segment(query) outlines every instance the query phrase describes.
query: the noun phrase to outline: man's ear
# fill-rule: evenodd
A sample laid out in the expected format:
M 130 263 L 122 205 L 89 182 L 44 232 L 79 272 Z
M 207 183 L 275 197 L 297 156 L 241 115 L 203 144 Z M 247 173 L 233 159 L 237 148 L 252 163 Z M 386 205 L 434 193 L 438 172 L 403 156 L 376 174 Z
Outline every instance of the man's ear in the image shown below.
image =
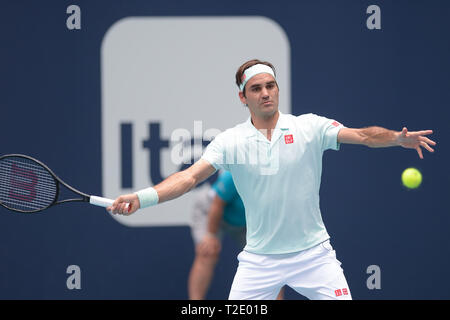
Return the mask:
M 243 92 L 241 91 L 240 90 L 239 95 L 240 100 L 244 105 L 248 105 L 247 104 L 246 98 Z

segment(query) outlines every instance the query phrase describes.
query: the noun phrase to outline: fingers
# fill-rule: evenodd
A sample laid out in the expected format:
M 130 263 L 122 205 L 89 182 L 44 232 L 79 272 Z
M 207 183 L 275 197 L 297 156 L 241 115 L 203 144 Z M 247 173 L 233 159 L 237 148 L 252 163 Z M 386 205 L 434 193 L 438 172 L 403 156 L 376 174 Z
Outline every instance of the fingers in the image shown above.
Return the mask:
M 134 212 L 132 203 L 128 202 L 126 197 L 122 196 L 120 196 L 114 201 L 113 205 L 107 208 L 108 211 L 113 214 L 128 215 L 129 215 Z
M 429 135 L 433 133 L 433 131 L 431 130 L 424 130 L 415 132 L 417 134 L 422 136 L 423 135 Z
M 409 135 L 407 136 L 412 136 L 416 137 L 428 135 L 433 134 L 433 130 L 425 130 L 409 132 L 408 131 L 406 127 L 405 126 L 402 130 L 401 134 L 404 136 Z
M 404 126 L 401 132 L 401 135 L 403 136 L 407 136 L 406 135 L 408 132 L 407 128 L 405 127 Z
M 436 142 L 426 137 L 421 137 L 421 141 L 426 142 L 424 143 L 430 144 L 434 146 L 436 145 Z
M 406 127 L 403 127 L 401 134 L 404 139 L 402 146 L 409 148 L 414 148 L 417 152 L 420 158 L 423 159 L 423 153 L 421 148 L 423 148 L 430 152 L 434 152 L 434 149 L 430 146 L 435 146 L 436 142 L 424 136 L 433 134 L 433 130 L 425 130 L 410 132 L 408 132 Z
M 420 137 L 419 140 L 419 146 L 416 147 L 416 149 L 419 155 L 420 159 L 423 159 L 423 154 L 421 148 L 421 147 L 426 149 L 426 150 L 430 152 L 434 152 L 434 150 L 429 144 L 433 145 L 433 147 L 437 143 L 425 137 Z
M 434 152 L 434 149 L 429 146 L 428 144 L 423 141 L 422 142 L 421 140 L 420 145 L 430 152 Z
M 421 147 L 425 148 L 426 150 L 430 152 L 434 152 L 434 149 L 429 146 L 426 142 L 422 141 L 420 141 L 418 146 L 415 148 L 417 151 L 419 155 L 420 159 L 423 159 L 423 155 Z
M 408 136 L 415 137 L 421 137 L 423 136 L 432 134 L 434 132 L 431 130 L 421 130 L 423 131 L 418 131 L 410 132 L 409 131 Z
M 423 159 L 423 156 L 422 151 L 419 145 L 417 148 L 416 146 L 416 149 L 419 155 L 420 159 Z
M 131 206 L 127 203 L 120 203 L 116 206 L 113 205 L 112 210 L 111 208 L 110 213 L 115 214 L 124 215 L 126 216 L 131 214 L 130 210 Z
M 126 215 L 126 216 L 131 214 L 130 211 L 131 206 L 127 203 L 120 203 L 117 208 L 117 213 L 122 215 Z

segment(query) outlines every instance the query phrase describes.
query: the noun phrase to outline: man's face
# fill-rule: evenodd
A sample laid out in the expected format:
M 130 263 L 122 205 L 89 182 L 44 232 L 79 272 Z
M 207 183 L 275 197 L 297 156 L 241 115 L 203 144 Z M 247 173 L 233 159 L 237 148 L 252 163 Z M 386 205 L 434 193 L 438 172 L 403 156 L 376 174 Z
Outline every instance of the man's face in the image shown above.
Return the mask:
M 241 102 L 248 105 L 251 115 L 262 118 L 267 118 L 272 116 L 278 111 L 279 91 L 276 81 L 272 75 L 267 73 L 262 73 L 254 76 L 246 83 L 245 90 L 245 97 L 243 92 L 239 92 L 239 95 Z

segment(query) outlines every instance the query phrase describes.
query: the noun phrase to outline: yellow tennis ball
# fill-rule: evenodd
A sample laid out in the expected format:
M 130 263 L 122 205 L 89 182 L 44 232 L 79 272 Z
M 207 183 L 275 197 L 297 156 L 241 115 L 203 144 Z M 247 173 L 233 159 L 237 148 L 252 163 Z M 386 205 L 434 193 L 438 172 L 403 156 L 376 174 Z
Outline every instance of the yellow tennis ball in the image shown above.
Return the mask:
M 418 169 L 414 168 L 408 168 L 403 171 L 401 178 L 404 186 L 411 189 L 415 189 L 415 188 L 419 187 L 422 181 L 422 175 L 420 171 Z

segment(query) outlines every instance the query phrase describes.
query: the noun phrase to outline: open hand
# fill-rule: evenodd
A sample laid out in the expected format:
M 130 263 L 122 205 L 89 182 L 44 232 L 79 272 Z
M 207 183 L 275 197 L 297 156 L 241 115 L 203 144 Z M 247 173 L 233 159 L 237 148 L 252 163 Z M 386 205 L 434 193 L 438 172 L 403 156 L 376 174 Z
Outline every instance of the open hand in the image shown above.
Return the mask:
M 431 130 L 425 130 L 419 131 L 409 132 L 405 126 L 401 132 L 398 138 L 398 142 L 401 147 L 415 149 L 419 155 L 420 158 L 423 159 L 422 147 L 430 152 L 434 152 L 434 149 L 429 145 L 435 146 L 437 143 L 424 136 L 429 135 L 434 132 Z

